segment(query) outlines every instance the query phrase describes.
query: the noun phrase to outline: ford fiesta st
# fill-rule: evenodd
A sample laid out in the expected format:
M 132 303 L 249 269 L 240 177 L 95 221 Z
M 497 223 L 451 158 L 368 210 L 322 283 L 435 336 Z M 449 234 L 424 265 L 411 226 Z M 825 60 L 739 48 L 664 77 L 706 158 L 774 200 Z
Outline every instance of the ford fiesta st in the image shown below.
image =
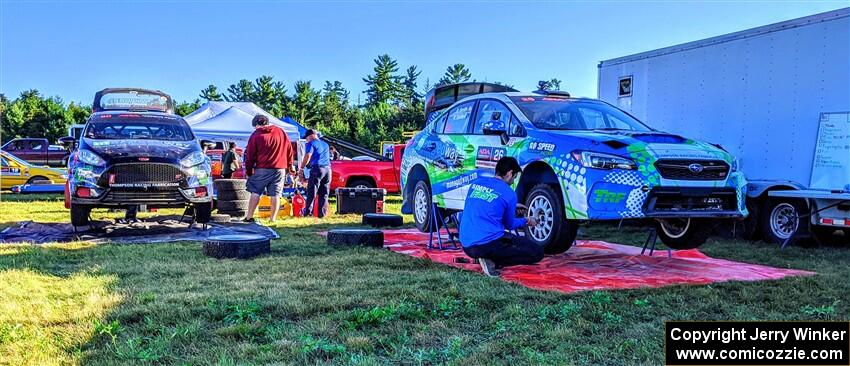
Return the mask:
M 570 97 L 568 93 L 553 91 L 521 93 L 501 85 L 482 83 L 467 83 L 438 87 L 426 96 L 426 126 L 406 146 L 401 168 L 404 213 L 412 213 L 418 229 L 427 231 L 433 201 L 439 209 L 462 210 L 470 183 L 480 176 L 493 176 L 496 161 L 505 155 L 517 158 L 523 169 L 515 188 L 520 202 L 524 202 L 540 224 L 525 231 L 528 238 L 547 249 L 548 254 L 565 252 L 574 242 L 579 222 L 587 221 L 654 218 L 659 237 L 666 245 L 677 249 L 698 247 L 707 239 L 713 226 L 712 220 L 720 218 L 738 218 L 746 215 L 744 199 L 746 181 L 732 156 L 718 146 L 655 130 L 613 106 L 598 100 Z
M 92 113 L 77 143 L 73 137 L 61 138 L 62 144 L 73 145 L 74 150 L 69 160 L 69 180 L 67 196 L 73 226 L 87 225 L 92 208 L 120 208 L 132 213 L 141 208 L 193 207 L 196 222 L 205 223 L 209 221 L 212 208 L 212 187 L 210 161 L 203 152 L 202 145 L 184 120 L 173 113 L 173 103 L 170 97 L 162 92 L 140 89 L 106 89 L 96 94 Z

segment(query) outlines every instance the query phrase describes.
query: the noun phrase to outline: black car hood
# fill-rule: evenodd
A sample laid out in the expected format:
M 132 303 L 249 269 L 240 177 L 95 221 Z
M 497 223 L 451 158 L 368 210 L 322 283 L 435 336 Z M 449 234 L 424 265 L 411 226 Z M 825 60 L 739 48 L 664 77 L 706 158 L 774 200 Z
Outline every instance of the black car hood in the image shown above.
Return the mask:
M 202 151 L 199 144 L 196 140 L 186 141 L 177 141 L 147 140 L 135 139 L 129 140 L 125 139 L 119 140 L 98 140 L 86 138 L 82 140 L 84 147 L 97 154 L 105 160 L 136 157 L 145 157 L 155 159 L 172 160 L 177 161 L 185 157 L 195 151 Z

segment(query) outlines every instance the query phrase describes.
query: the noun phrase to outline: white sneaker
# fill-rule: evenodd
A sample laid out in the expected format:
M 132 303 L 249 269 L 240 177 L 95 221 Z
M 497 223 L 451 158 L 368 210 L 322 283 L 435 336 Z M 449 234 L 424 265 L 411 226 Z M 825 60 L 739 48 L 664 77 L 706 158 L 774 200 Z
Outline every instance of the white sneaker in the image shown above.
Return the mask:
M 484 258 L 479 258 L 478 260 L 484 274 L 490 277 L 500 277 L 500 271 L 496 269 L 496 264 L 492 260 Z

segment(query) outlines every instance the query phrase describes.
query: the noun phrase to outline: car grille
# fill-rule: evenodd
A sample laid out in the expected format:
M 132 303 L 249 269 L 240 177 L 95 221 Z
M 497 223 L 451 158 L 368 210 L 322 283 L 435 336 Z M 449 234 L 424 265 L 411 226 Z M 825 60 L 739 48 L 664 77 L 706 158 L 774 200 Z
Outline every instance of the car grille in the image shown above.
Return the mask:
M 103 201 L 112 202 L 119 202 L 123 203 L 134 202 L 143 202 L 147 203 L 156 202 L 167 202 L 171 203 L 184 201 L 184 198 L 178 190 L 143 191 L 131 190 L 121 190 L 111 189 Z
M 114 175 L 114 180 L 112 183 L 122 184 L 145 183 L 171 183 L 180 182 L 185 176 L 183 172 L 178 168 L 170 164 L 148 163 L 134 163 L 130 164 L 119 164 L 112 167 L 107 174 L 101 175 L 101 185 L 105 186 L 109 185 L 109 179 L 110 175 Z
M 725 161 L 719 160 L 699 160 L 677 159 L 665 159 L 656 161 L 655 166 L 660 175 L 665 179 L 682 180 L 724 180 L 728 176 L 729 166 Z M 696 169 L 698 164 L 702 169 Z
M 698 188 L 684 187 L 678 188 L 655 188 L 648 194 L 646 212 L 649 213 L 658 212 L 703 211 L 707 212 L 722 211 L 729 211 L 737 209 L 737 192 L 733 189 Z

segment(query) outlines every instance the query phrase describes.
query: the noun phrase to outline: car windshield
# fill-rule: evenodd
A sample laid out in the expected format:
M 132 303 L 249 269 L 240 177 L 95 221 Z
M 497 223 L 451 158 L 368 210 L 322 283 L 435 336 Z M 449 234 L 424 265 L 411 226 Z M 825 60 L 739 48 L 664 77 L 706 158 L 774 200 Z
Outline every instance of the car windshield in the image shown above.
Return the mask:
M 110 117 L 102 117 L 92 121 L 87 126 L 84 134 L 85 138 L 114 140 L 123 139 L 140 139 L 174 141 L 189 141 L 195 139 L 189 127 L 183 120 L 176 118 L 137 116 L 130 117 L 118 115 Z
M 591 100 L 579 100 L 564 98 L 536 96 L 525 96 L 521 97 L 511 97 L 512 100 L 534 126 L 541 129 L 560 130 L 616 130 L 639 131 L 652 131 L 649 127 L 622 111 L 605 103 Z

